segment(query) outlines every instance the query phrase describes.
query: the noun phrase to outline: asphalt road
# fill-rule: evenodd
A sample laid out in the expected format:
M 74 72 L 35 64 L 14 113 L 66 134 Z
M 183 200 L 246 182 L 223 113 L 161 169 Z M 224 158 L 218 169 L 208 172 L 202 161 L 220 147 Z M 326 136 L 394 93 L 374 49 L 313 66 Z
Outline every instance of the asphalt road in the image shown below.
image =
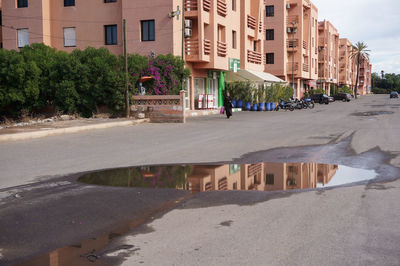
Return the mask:
M 0 189 L 24 184 L 67 174 L 100 169 L 148 164 L 185 163 L 229 161 L 248 153 L 276 148 L 309 145 L 320 145 L 352 136 L 350 147 L 358 154 L 377 147 L 396 156 L 391 161 L 392 165 L 400 166 L 400 100 L 390 99 L 386 94 L 377 96 L 365 96 L 351 103 L 337 102 L 327 105 L 318 105 L 312 110 L 265 112 L 247 112 L 235 113 L 231 119 L 218 115 L 189 119 L 186 124 L 146 124 L 78 133 L 31 140 L 4 143 L 0 143 Z M 374 116 L 354 116 L 355 113 L 377 111 L 393 112 L 394 113 Z
M 317 105 L 315 109 L 291 112 L 237 113 L 229 120 L 220 115 L 190 119 L 187 124 L 146 124 L 129 127 L 93 131 L 18 142 L 0 143 L 0 264 L 19 262 L 67 245 L 69 246 L 56 253 L 59 258 L 75 252 L 80 263 L 94 265 L 88 261 L 95 252 L 97 264 L 114 264 L 123 262 L 127 265 L 205 265 L 400 265 L 400 183 L 399 179 L 400 153 L 400 101 L 385 96 L 367 96 L 350 103 L 339 102 L 328 105 Z M 269 193 L 252 191 L 248 192 L 220 192 L 202 193 L 180 202 L 187 194 L 179 190 L 155 191 L 87 186 L 75 183 L 74 175 L 64 175 L 90 170 L 146 164 L 187 163 L 229 161 L 236 158 L 253 161 L 312 161 L 346 165 L 374 169 L 380 174 L 379 182 L 343 187 L 327 190 L 315 190 L 298 193 L 289 192 Z M 115 228 L 124 221 L 144 221 L 142 217 L 155 218 L 127 234 Z M 94 243 L 89 246 L 88 241 L 102 241 L 110 242 L 105 251 Z M 178 206 L 168 211 L 176 202 Z M 166 210 L 155 216 L 159 210 Z

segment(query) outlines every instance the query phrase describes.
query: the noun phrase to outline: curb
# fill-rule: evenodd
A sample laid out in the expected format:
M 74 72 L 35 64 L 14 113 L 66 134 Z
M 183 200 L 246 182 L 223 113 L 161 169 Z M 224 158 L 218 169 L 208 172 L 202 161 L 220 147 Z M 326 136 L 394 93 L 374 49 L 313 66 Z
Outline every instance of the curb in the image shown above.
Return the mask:
M 9 141 L 14 141 L 40 138 L 44 137 L 57 135 L 69 133 L 75 133 L 83 131 L 91 130 L 96 129 L 103 129 L 115 127 L 127 126 L 132 125 L 136 125 L 149 122 L 149 119 L 141 119 L 139 120 L 128 121 L 116 122 L 111 122 L 92 125 L 82 126 L 69 127 L 65 128 L 52 129 L 44 131 L 37 131 L 20 133 L 0 135 L 0 142 Z

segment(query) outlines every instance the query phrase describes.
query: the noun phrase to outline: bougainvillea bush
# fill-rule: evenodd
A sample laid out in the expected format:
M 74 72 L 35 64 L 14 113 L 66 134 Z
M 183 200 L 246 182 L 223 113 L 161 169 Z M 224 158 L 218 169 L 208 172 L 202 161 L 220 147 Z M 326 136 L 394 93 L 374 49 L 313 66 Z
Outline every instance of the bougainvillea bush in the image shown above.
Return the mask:
M 185 68 L 183 60 L 179 57 L 170 54 L 166 55 L 159 55 L 155 58 L 150 58 L 148 63 L 148 67 L 141 72 L 142 76 L 151 76 L 154 78 L 148 81 L 143 84 L 146 88 L 146 94 L 155 95 L 177 95 L 182 88 L 182 81 L 189 77 L 190 73 L 189 69 Z

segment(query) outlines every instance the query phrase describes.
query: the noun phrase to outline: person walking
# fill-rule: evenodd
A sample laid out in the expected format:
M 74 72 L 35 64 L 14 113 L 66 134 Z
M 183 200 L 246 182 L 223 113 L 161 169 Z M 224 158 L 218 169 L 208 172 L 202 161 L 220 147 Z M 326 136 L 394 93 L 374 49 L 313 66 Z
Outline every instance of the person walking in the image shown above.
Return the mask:
M 232 99 L 229 92 L 226 92 L 226 96 L 224 98 L 224 106 L 227 118 L 229 119 L 232 114 Z

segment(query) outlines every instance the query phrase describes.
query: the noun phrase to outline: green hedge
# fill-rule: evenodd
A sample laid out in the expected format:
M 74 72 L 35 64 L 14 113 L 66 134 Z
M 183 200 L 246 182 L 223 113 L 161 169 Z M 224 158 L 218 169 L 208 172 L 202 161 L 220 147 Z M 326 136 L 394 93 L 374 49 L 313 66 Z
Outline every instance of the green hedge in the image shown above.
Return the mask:
M 105 48 L 96 49 L 91 47 L 84 50 L 75 50 L 71 53 L 56 50 L 43 44 L 33 44 L 20 49 L 20 51 L 0 49 L 0 118 L 9 117 L 15 118 L 24 113 L 35 114 L 44 108 L 51 106 L 57 111 L 71 114 L 76 113 L 89 118 L 101 107 L 106 107 L 114 115 L 122 114 L 125 108 L 124 67 L 124 61 L 122 56 L 117 57 Z M 178 57 L 170 55 L 161 55 L 154 59 L 134 54 L 128 55 L 129 83 L 133 93 L 137 93 L 137 83 L 140 77 L 149 73 L 151 68 L 153 76 L 160 76 L 159 83 L 149 82 L 146 86 L 151 93 L 153 87 L 157 86 L 161 89 L 158 94 L 175 94 L 181 87 L 181 81 L 190 75 L 189 70 L 184 68 L 184 62 Z M 159 65 L 155 70 L 153 61 L 157 62 Z

